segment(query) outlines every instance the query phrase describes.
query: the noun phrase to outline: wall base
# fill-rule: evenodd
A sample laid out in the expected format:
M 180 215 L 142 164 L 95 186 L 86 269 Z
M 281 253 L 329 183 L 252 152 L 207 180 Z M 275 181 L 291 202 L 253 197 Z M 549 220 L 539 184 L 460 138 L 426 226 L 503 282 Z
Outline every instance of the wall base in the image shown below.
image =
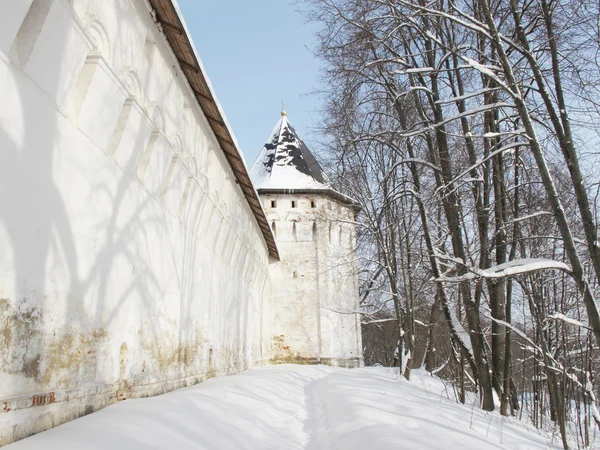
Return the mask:
M 60 390 L 4 399 L 0 400 L 0 447 L 50 429 L 67 422 L 97 411 L 117 402 L 131 398 L 144 398 L 163 394 L 178 389 L 194 385 L 211 378 L 219 376 L 232 375 L 250 368 L 247 364 L 240 364 L 207 372 L 192 376 L 168 380 L 157 380 L 138 378 L 130 379 L 110 384 L 97 384 L 66 390 Z M 266 361 L 255 361 L 252 366 L 265 365 Z
M 364 360 L 362 357 L 350 358 L 321 357 L 320 359 L 320 363 L 335 367 L 354 368 L 359 368 L 364 367 Z
M 294 357 L 291 356 L 287 357 L 277 357 L 270 360 L 270 364 L 289 364 L 312 365 L 322 364 L 334 367 L 353 368 L 359 368 L 364 367 L 364 360 L 362 357 L 350 358 L 324 357 L 319 358 L 317 357 Z
M 282 357 L 275 357 L 270 360 L 270 364 L 288 364 L 309 365 L 316 365 L 321 363 L 317 357 L 301 357 L 286 356 Z
M 147 379 L 133 379 L 111 384 L 89 386 L 67 390 L 48 392 L 0 400 L 0 447 L 27 437 L 47 430 L 67 422 L 97 411 L 116 402 L 130 398 L 140 398 L 160 395 L 178 389 L 194 385 L 213 377 L 234 374 L 249 369 L 248 365 L 242 364 L 188 377 L 171 380 L 158 381 Z M 314 357 L 294 358 L 274 358 L 268 361 L 263 360 L 254 362 L 252 366 L 275 364 L 293 364 L 312 365 L 323 364 L 335 367 L 354 368 L 364 367 L 363 358 L 318 358 Z

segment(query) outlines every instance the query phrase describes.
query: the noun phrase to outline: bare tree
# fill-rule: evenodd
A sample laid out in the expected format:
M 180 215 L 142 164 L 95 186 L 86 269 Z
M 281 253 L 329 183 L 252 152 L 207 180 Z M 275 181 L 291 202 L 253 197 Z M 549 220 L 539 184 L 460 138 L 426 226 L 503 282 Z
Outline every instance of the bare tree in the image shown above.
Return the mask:
M 351 184 L 365 211 L 361 222 L 372 250 L 369 254 L 370 280 L 385 276 L 377 286 L 380 311 L 390 299 L 397 324 L 398 341 L 413 357 L 412 366 L 425 360 L 433 371 L 432 344 L 422 358 L 414 358 L 414 337 L 419 315 L 428 310 L 427 343 L 435 340 L 433 325 L 441 314 L 453 342 L 448 362 L 459 381 L 473 378 L 484 409 L 494 409 L 493 390 L 499 395 L 501 414 L 516 413 L 524 389 L 540 390 L 542 375 L 552 418 L 557 424 L 567 448 L 567 418 L 573 394 L 593 413 L 593 383 L 600 339 L 600 317 L 595 301 L 600 273 L 600 261 L 595 206 L 577 145 L 598 123 L 597 97 L 600 75 L 595 57 L 597 42 L 588 40 L 590 29 L 597 29 L 598 5 L 584 0 L 489 1 L 407 0 L 306 0 L 309 17 L 324 24 L 317 53 L 327 64 L 324 77 L 328 91 L 324 132 L 330 138 L 331 156 L 345 184 Z M 532 375 L 534 365 L 514 357 L 532 342 L 536 345 L 532 359 L 542 364 L 543 374 Z M 587 356 L 574 359 L 569 349 L 575 343 L 589 350 Z M 571 315 L 590 324 L 571 327 Z M 513 311 L 520 307 L 523 312 L 515 323 Z M 597 346 L 589 348 L 589 336 L 594 334 Z

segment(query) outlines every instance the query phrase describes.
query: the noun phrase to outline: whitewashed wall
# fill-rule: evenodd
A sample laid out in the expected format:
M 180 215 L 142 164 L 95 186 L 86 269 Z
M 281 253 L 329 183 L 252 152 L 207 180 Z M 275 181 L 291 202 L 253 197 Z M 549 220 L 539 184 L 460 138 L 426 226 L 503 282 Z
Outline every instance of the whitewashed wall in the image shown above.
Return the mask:
M 235 372 L 269 357 L 273 334 L 264 318 L 269 299 L 268 255 L 264 239 L 224 157 L 171 52 L 153 22 L 145 0 L 0 0 L 0 445 L 59 424 L 123 398 L 151 395 L 194 383 L 212 375 Z
M 272 298 L 274 360 L 285 362 L 312 362 L 319 361 L 327 364 L 354 367 L 362 365 L 362 356 L 355 241 L 354 209 L 325 195 L 285 194 L 266 194 L 261 196 L 267 217 L 275 235 L 281 261 L 270 266 L 270 275 L 274 288 Z

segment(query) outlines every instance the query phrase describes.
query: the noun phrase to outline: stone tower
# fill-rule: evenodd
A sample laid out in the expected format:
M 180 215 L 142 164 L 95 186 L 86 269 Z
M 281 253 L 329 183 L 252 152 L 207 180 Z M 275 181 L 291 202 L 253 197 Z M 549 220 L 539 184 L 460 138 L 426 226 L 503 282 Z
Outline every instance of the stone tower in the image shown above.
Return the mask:
M 252 167 L 250 173 L 275 236 L 281 259 L 269 267 L 272 286 L 274 360 L 289 362 L 317 362 L 346 367 L 358 367 L 363 365 L 355 245 L 355 219 L 358 209 L 355 201 L 334 189 L 320 165 L 288 121 L 286 114 L 282 111 L 282 116 Z

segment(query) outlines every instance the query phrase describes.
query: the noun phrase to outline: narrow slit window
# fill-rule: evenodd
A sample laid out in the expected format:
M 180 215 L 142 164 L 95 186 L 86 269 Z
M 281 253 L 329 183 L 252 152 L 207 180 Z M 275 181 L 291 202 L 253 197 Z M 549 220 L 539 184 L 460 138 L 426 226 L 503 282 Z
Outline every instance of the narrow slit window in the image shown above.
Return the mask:
M 270 207 L 272 208 L 276 208 L 276 201 L 274 200 L 270 200 Z
M 274 237 L 277 237 L 276 223 L 274 220 L 272 223 L 272 229 Z
M 292 200 L 291 202 L 291 206 L 292 208 L 296 208 L 296 201 Z
M 298 272 L 294 271 L 292 273 L 292 278 L 297 278 L 297 273 Z
M 313 200 L 311 200 L 311 208 L 316 208 L 316 202 Z

